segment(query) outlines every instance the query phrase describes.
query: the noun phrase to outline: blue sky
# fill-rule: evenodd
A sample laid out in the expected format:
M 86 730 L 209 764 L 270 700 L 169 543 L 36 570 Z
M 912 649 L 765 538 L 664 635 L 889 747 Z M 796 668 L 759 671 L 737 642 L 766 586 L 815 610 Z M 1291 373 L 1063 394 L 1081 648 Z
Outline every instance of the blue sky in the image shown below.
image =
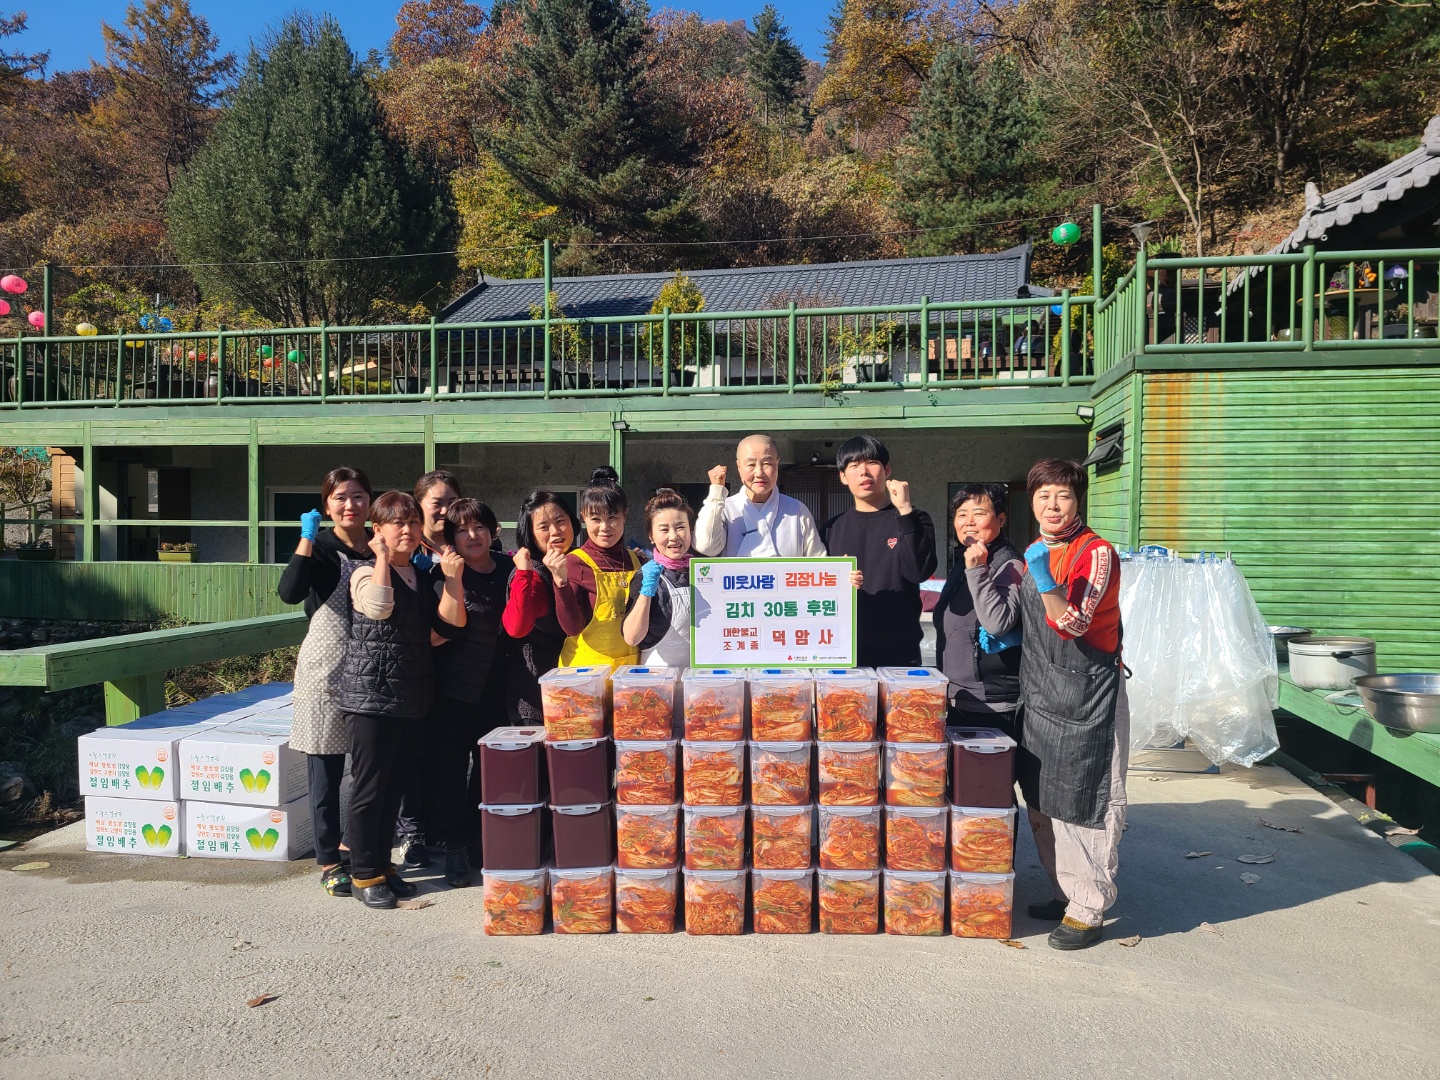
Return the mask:
M 193 9 L 206 17 L 224 48 L 244 58 L 250 39 L 297 8 L 334 14 L 343 27 L 352 48 L 362 57 L 372 48 L 382 49 L 395 29 L 394 16 L 403 0 L 313 0 L 191 0 Z M 90 58 L 103 59 L 102 20 L 116 26 L 124 20 L 125 0 L 0 0 L 0 12 L 27 11 L 30 25 L 25 35 L 7 40 L 6 46 L 28 52 L 51 51 L 50 70 L 64 70 L 88 66 Z M 797 43 L 812 58 L 820 59 L 830 0 L 790 0 L 777 4 Z M 668 6 L 697 11 L 709 19 L 752 19 L 766 0 L 672 0 Z M 652 0 L 653 9 L 667 5 Z

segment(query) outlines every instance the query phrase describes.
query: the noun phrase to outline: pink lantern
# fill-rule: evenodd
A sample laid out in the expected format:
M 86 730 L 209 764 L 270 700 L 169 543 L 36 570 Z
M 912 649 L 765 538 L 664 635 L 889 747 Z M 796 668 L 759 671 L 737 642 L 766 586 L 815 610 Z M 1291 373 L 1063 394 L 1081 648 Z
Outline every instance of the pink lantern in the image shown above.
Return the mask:
M 4 300 L 0 300 L 0 316 L 9 316 L 11 309 L 10 304 Z
M 27 282 L 22 278 L 16 275 L 7 275 L 0 278 L 0 288 L 7 292 L 15 294 L 22 294 L 27 291 L 28 286 Z
M 27 320 L 31 326 L 37 329 L 43 329 L 45 325 L 45 317 L 43 312 L 39 311 L 33 311 L 28 314 Z

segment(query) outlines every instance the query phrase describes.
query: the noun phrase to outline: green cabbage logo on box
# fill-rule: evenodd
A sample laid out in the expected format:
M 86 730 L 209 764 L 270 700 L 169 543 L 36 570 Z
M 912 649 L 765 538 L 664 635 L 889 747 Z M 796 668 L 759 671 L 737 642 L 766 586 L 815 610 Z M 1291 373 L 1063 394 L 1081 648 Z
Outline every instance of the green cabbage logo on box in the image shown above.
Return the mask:
M 271 779 L 271 775 L 268 770 L 262 769 L 258 773 L 253 773 L 248 769 L 242 769 L 239 774 L 239 778 L 244 789 L 248 792 L 263 793 L 267 790 Z
M 268 829 L 262 834 L 256 829 L 252 827 L 246 831 L 246 837 L 252 849 L 258 851 L 273 851 L 280 836 L 276 829 Z
M 135 771 L 136 780 L 143 789 L 158 790 L 163 783 L 165 775 L 164 769 L 158 766 L 148 769 L 144 766 L 138 766 Z
M 147 822 L 141 829 L 142 836 L 149 848 L 163 848 L 167 846 L 173 833 L 170 825 L 161 825 L 158 829 Z

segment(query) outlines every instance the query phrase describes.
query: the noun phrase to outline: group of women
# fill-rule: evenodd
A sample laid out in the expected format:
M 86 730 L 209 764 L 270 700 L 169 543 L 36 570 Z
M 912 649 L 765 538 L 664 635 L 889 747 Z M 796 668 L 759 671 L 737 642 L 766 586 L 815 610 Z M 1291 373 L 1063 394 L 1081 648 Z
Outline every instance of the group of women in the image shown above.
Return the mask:
M 406 866 L 429 866 L 433 842 L 452 888 L 469 885 L 477 841 L 478 771 L 471 765 L 479 737 L 496 726 L 542 724 L 539 678 L 553 667 L 643 662 L 683 668 L 689 662 L 689 572 L 697 515 L 675 490 L 659 488 L 643 509 L 652 558 L 645 562 L 624 543 L 629 504 L 613 470 L 602 466 L 578 495 L 578 519 L 556 494 L 536 489 L 521 506 L 516 551 L 501 550 L 497 517 L 482 501 L 463 497 L 457 477 L 443 470 L 424 474 L 411 494 L 392 490 L 373 502 L 369 480 L 358 469 L 334 469 L 321 486 L 323 508 L 302 516 L 300 542 L 280 582 L 281 599 L 304 605 L 311 622 L 296 668 L 292 746 L 308 754 L 316 853 L 325 890 L 385 909 L 417 891 L 390 860 L 398 836 Z M 1049 942 L 1060 949 L 1084 948 L 1100 939 L 1104 913 L 1114 902 L 1119 840 L 1124 827 L 1128 714 L 1121 675 L 1117 555 L 1080 517 L 1088 477 L 1077 463 L 1054 459 L 1033 466 L 1027 488 L 1041 536 L 1021 554 L 1004 539 L 1007 491 L 1000 485 L 976 484 L 958 491 L 948 510 L 962 552 L 935 609 L 937 662 L 951 680 L 952 723 L 1002 727 L 1018 736 L 1018 779 L 1055 899 L 1029 907 L 1032 916 L 1060 922 Z M 342 824 L 340 806 L 348 752 L 351 784 L 349 812 Z M 862 565 L 856 588 L 879 575 Z
M 601 467 L 578 495 L 579 520 L 556 494 L 536 489 L 520 507 L 517 550 L 501 550 L 497 515 L 480 500 L 463 497 L 459 480 L 447 470 L 427 472 L 410 492 L 390 491 L 375 500 L 368 478 L 359 469 L 335 468 L 322 481 L 321 508 L 302 515 L 300 541 L 279 583 L 284 601 L 303 604 L 311 622 L 296 665 L 292 747 L 308 755 L 310 803 L 323 886 L 333 895 L 355 895 L 370 907 L 387 908 L 416 891 L 390 859 L 398 838 L 406 866 L 423 867 L 439 856 L 451 887 L 469 885 L 476 848 L 477 771 L 471 765 L 478 738 L 495 726 L 541 724 L 539 677 L 556 666 L 645 662 L 682 665 L 688 661 L 688 566 L 695 513 L 676 491 L 660 488 L 644 509 L 654 557 L 645 563 L 623 543 L 629 504 L 613 469 Z M 348 813 L 340 815 L 348 753 L 350 786 Z

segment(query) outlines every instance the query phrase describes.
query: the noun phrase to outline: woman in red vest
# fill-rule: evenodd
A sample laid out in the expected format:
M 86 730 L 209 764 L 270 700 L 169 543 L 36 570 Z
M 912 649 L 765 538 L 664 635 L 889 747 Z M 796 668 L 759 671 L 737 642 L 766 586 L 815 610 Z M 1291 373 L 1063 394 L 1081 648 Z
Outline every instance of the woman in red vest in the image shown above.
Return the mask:
M 1026 550 L 1027 572 L 1020 585 L 1024 644 L 1019 675 L 1021 700 L 1017 770 L 1039 854 L 1054 887 L 1054 900 L 1028 908 L 1034 918 L 1060 920 L 1048 943 L 1059 950 L 1075 950 L 1097 943 L 1102 936 L 1104 913 L 1116 900 L 1115 878 L 1125 817 L 1129 717 L 1120 652 L 1119 561 L 1114 548 L 1085 525 L 1079 514 L 1089 481 L 1083 467 L 1074 462 L 1050 458 L 1034 465 L 1026 481 L 1042 536 Z

